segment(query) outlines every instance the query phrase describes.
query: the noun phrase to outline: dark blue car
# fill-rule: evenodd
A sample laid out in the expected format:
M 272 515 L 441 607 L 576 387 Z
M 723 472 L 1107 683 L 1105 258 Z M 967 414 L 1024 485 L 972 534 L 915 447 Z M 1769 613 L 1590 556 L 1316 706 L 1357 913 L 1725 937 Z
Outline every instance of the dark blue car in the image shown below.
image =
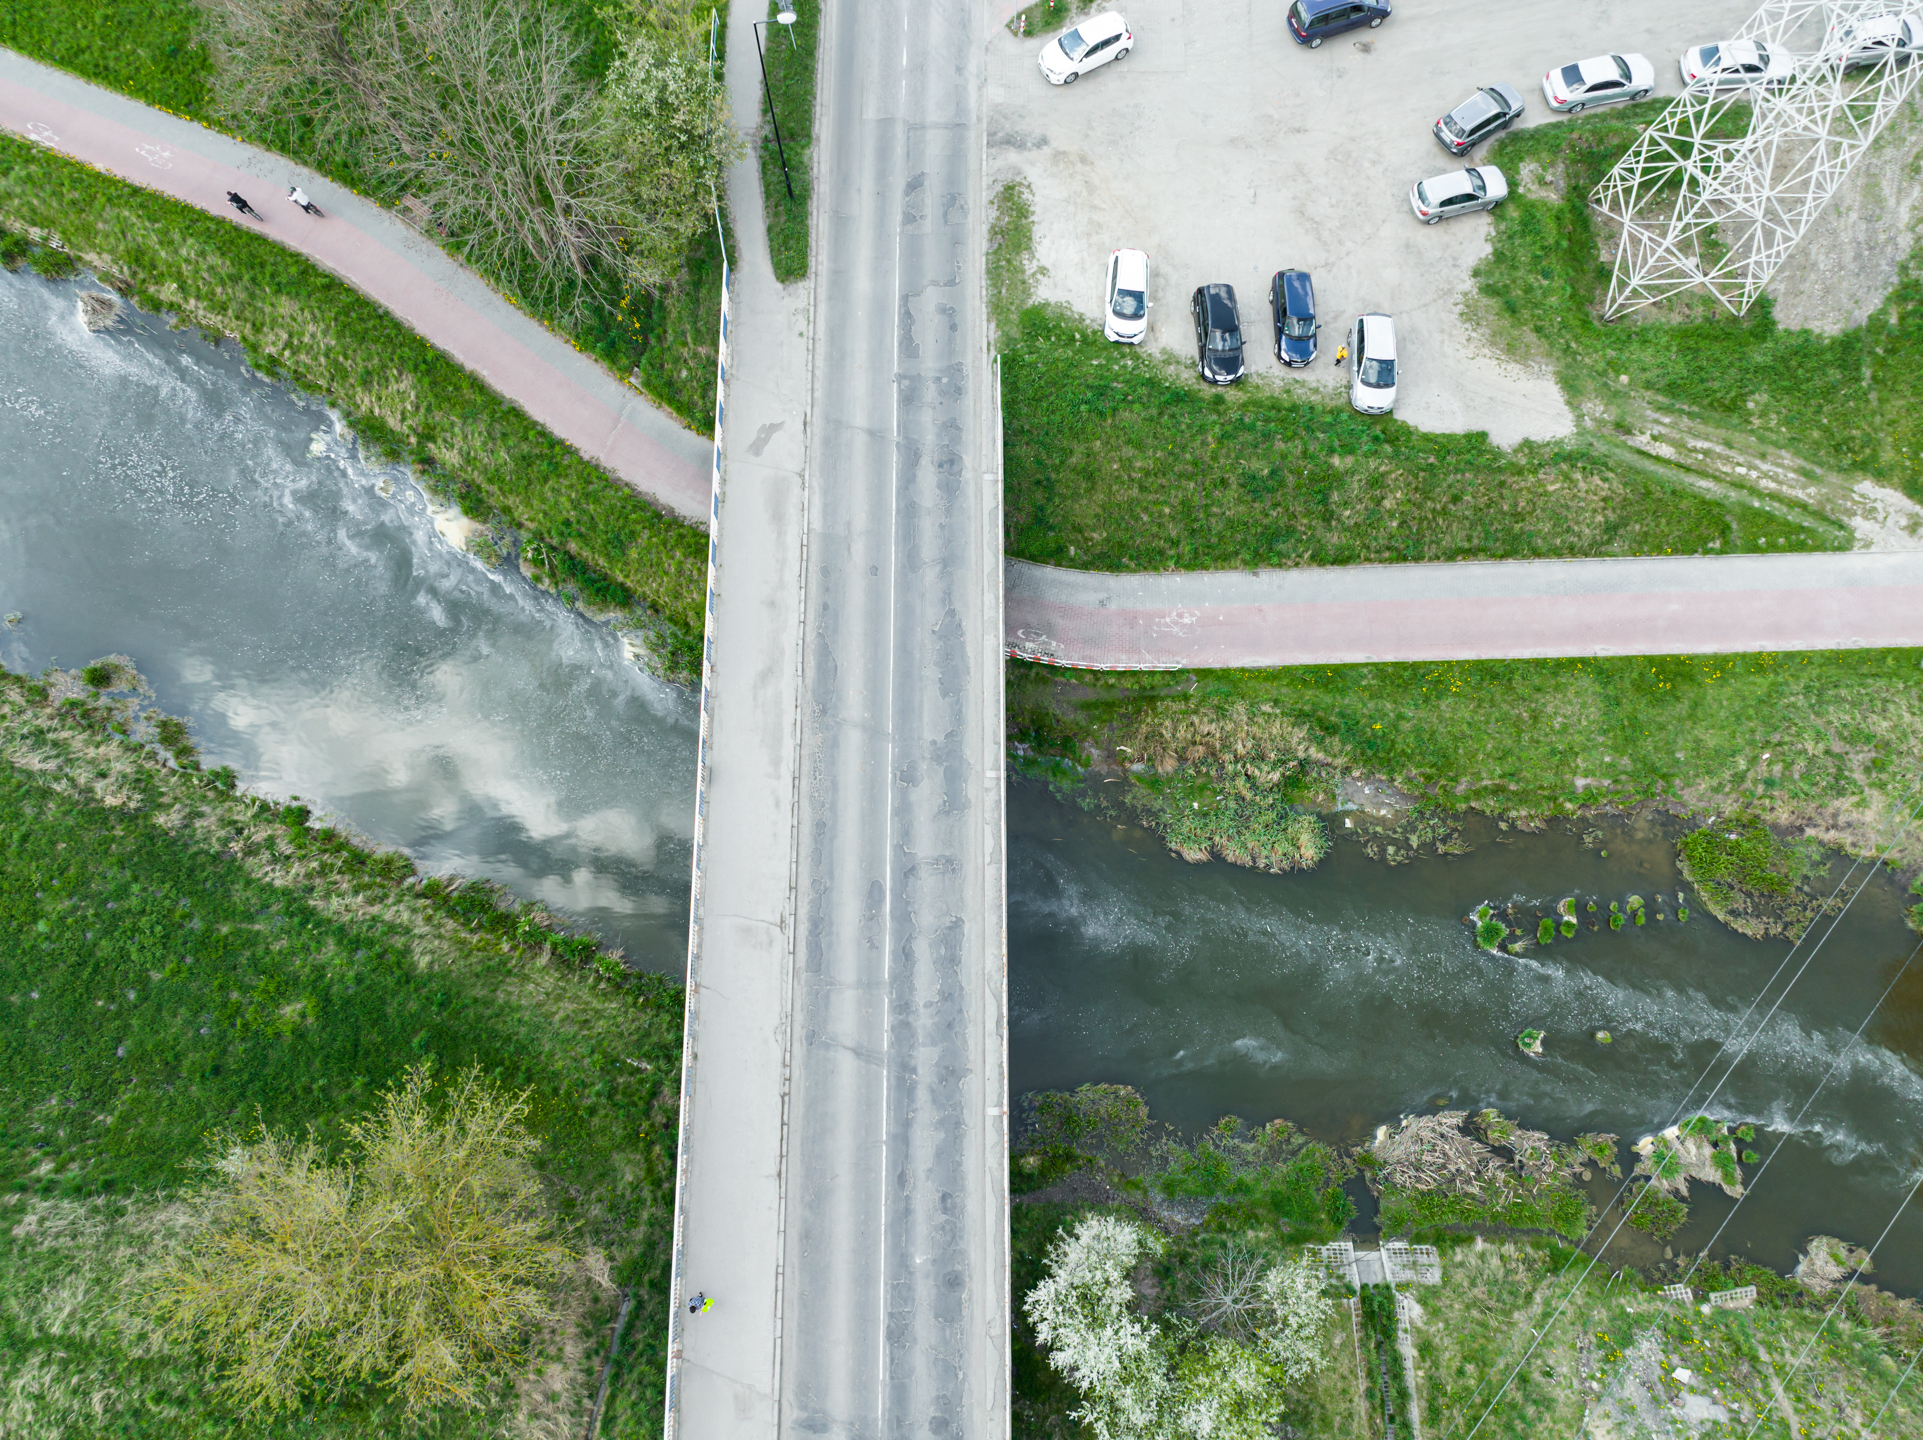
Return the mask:
M 1315 307 L 1312 280 L 1308 272 L 1289 268 L 1273 276 L 1270 295 L 1274 329 L 1274 348 L 1278 360 L 1288 367 L 1302 367 L 1312 362 L 1317 352 Z
M 1296 42 L 1316 49 L 1327 37 L 1363 26 L 1376 29 L 1392 12 L 1391 6 L 1384 0 L 1294 0 L 1288 11 L 1289 28 Z

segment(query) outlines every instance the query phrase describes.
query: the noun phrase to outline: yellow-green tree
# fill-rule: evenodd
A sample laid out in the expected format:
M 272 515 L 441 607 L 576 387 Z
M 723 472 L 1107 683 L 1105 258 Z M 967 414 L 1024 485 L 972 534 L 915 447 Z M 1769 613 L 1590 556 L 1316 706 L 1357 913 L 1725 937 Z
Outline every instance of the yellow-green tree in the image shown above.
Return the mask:
M 418 1066 L 383 1096 L 372 1113 L 351 1127 L 348 1156 L 331 1160 L 311 1134 L 300 1142 L 262 1127 L 247 1136 L 215 1136 L 208 1185 L 194 1198 L 200 1218 L 188 1241 L 155 1269 L 144 1292 L 151 1314 L 165 1335 L 208 1354 L 221 1387 L 246 1414 L 285 1409 L 307 1396 L 371 1382 L 389 1388 L 412 1408 L 444 1403 L 476 1405 L 489 1384 L 525 1363 L 528 1340 L 554 1319 L 557 1292 L 577 1259 L 556 1235 L 531 1158 L 539 1142 L 524 1129 L 528 1093 L 505 1093 L 470 1069 L 435 1103 L 428 1068 Z

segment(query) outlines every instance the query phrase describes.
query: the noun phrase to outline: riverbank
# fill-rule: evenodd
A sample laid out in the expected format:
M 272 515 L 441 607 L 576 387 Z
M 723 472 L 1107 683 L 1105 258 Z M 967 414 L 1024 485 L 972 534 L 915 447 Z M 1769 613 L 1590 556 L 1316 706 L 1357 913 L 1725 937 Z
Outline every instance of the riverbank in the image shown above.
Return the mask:
M 1720 817 L 1723 827 L 1684 848 L 1685 862 L 1711 908 L 1751 934 L 1780 933 L 1814 866 L 1809 845 L 1869 856 L 1889 848 L 1892 868 L 1908 873 L 1923 865 L 1923 829 L 1906 824 L 1923 764 L 1923 651 L 1870 650 L 1818 653 L 1395 664 L 1170 674 L 1092 673 L 1009 662 L 1008 737 L 1018 767 L 1144 822 L 1183 854 L 1234 859 L 1278 853 L 1267 839 L 1280 824 L 1336 815 L 1379 834 L 1386 859 L 1450 852 L 1454 818 L 1474 811 L 1519 826 L 1660 808 L 1698 827 Z M 1303 838 L 1294 853 L 1307 860 L 1317 843 Z
M 1209 1167 L 1194 1163 L 1250 1132 L 1224 1121 L 1189 1146 L 1154 1135 L 1138 1096 L 1118 1086 L 1030 1097 L 1031 1122 L 1011 1161 L 1013 1272 L 1016 1315 L 1047 1272 L 1051 1245 L 1092 1215 L 1146 1228 L 1161 1248 L 1130 1277 L 1128 1306 L 1147 1327 L 1235 1339 L 1250 1280 L 1267 1266 L 1306 1258 L 1323 1272 L 1333 1308 L 1308 1345 L 1320 1368 L 1281 1389 L 1288 1434 L 1346 1440 L 1384 1435 L 1384 1411 L 1413 1412 L 1424 1432 L 1439 1436 L 1480 1425 L 1478 1433 L 1517 1437 L 1574 1432 L 1585 1424 L 1628 1429 L 1787 1423 L 1792 1434 L 1853 1435 L 1888 1401 L 1881 1433 L 1906 1433 L 1923 1421 L 1923 1393 L 1896 1387 L 1923 1344 L 1923 1312 L 1858 1275 L 1846 1293 L 1842 1286 L 1864 1255 L 1826 1236 L 1811 1237 L 1792 1276 L 1737 1261 L 1694 1265 L 1686 1256 L 1647 1266 L 1593 1265 L 1561 1243 L 1427 1229 L 1413 1238 L 1435 1248 L 1385 1276 L 1342 1275 L 1316 1243 L 1339 1229 L 1276 1223 L 1282 1207 L 1249 1204 L 1246 1195 L 1267 1190 L 1247 1146 Z M 1029 1322 L 1018 1317 L 1015 1340 L 1015 1435 L 1053 1437 L 1073 1433 L 1071 1413 L 1086 1397 L 1052 1367 Z M 1486 1111 L 1473 1125 L 1481 1140 L 1514 1152 L 1501 1177 L 1475 1159 L 1463 1176 L 1513 1190 L 1532 1168 L 1539 1182 L 1595 1162 L 1600 1144 L 1562 1147 Z M 1383 1169 L 1424 1165 L 1409 1146 L 1379 1139 L 1368 1149 Z M 1187 1205 L 1170 1203 L 1171 1177 L 1210 1173 L 1214 1187 L 1190 1182 Z M 1687 1277 L 1687 1304 L 1663 1292 Z M 1297 1134 L 1282 1122 L 1252 1133 Z M 1355 1309 L 1343 1302 L 1369 1277 Z M 1713 1294 L 1735 1303 L 1697 1308 Z
M 662 671 L 683 678 L 697 670 L 705 573 L 705 540 L 696 529 L 650 505 L 361 294 L 284 247 L 185 205 L 122 182 L 11 137 L 0 137 L 0 230 L 0 253 L 11 267 L 27 263 L 52 276 L 86 264 L 133 302 L 240 343 L 261 372 L 321 396 L 342 410 L 365 445 L 381 456 L 409 461 L 425 487 L 456 503 L 471 518 L 513 527 L 549 545 L 561 578 L 602 609 L 644 606 L 654 619 L 649 647 Z
M 404 854 L 373 851 L 294 804 L 276 805 L 239 791 L 232 771 L 202 772 L 184 726 L 142 710 L 139 678 L 113 657 L 84 671 L 0 676 L 0 900 L 7 913 L 0 1050 L 7 1064 L 8 1242 L 0 1252 L 6 1429 L 50 1436 L 88 1427 L 130 1434 L 181 1434 L 215 1413 L 200 1366 L 163 1352 L 128 1310 L 126 1286 L 179 1228 L 169 1205 L 211 1130 L 260 1123 L 335 1145 L 374 1093 L 425 1058 L 447 1073 L 475 1063 L 506 1085 L 532 1088 L 538 1166 L 549 1203 L 578 1243 L 606 1255 L 607 1271 L 572 1283 L 562 1329 L 541 1339 L 536 1367 L 476 1410 L 429 1417 L 439 1435 L 580 1431 L 623 1296 L 634 1296 L 601 1433 L 633 1436 L 659 1428 L 681 1017 L 680 987 L 658 976 L 635 975 L 544 906 L 518 904 L 489 884 L 421 878 Z M 399 1423 L 389 1400 L 370 1390 L 290 1416 L 268 1433 L 363 1434 Z

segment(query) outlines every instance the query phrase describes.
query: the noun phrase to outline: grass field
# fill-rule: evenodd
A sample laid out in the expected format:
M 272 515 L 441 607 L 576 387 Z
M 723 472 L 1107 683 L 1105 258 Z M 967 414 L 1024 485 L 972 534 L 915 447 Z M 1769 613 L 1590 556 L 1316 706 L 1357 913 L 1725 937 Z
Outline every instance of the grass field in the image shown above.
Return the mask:
M 705 578 L 705 539 L 699 531 L 657 509 L 559 440 L 357 291 L 272 241 L 172 200 L 132 186 L 11 137 L 0 137 L 0 227 L 52 231 L 77 256 L 150 309 L 173 311 L 212 334 L 236 336 L 261 370 L 325 397 L 348 413 L 361 438 L 421 466 L 425 484 L 453 492 L 466 513 L 483 520 L 496 516 L 558 547 L 577 563 L 577 586 L 610 609 L 638 600 L 661 622 L 656 650 L 668 672 L 685 675 L 696 669 Z
M 1916 776 L 1923 771 L 1923 653 L 1912 649 L 1788 654 L 1392 664 L 1156 675 L 1067 672 L 1011 661 L 1008 681 L 1009 735 L 1033 764 L 1148 766 L 1143 777 L 1206 809 L 1246 794 L 1328 802 L 1327 786 L 1349 774 L 1386 776 L 1439 812 L 1473 808 L 1501 816 L 1538 817 L 1659 801 L 1724 810 L 1741 801 L 1772 824 L 1814 827 L 1823 839 L 1864 853 L 1912 803 Z M 1897 852 L 1898 864 L 1923 864 L 1923 849 L 1912 832 Z
M 1723 553 L 1847 548 L 1848 532 L 1807 509 L 1777 511 L 1702 493 L 1599 451 L 1582 438 L 1501 449 L 1481 434 L 1426 433 L 1395 420 L 1365 417 L 1340 404 L 1246 381 L 1229 392 L 1204 386 L 1168 358 L 1104 342 L 1096 328 L 1060 311 L 1031 307 L 1020 313 L 1019 336 L 1002 354 L 1008 550 L 1020 558 L 1091 570 L 1129 571 L 1591 555 Z
M 214 114 L 218 78 L 203 42 L 205 16 L 194 0 L 159 0 L 150 6 L 121 0 L 38 0 L 0 6 L 0 44 L 155 106 L 214 125 L 310 166 L 364 194 L 390 204 L 400 199 L 381 174 L 365 170 L 351 151 L 317 149 L 303 116 L 263 114 L 241 127 Z M 561 331 L 620 374 L 637 373 L 641 386 L 698 432 L 711 435 L 716 387 L 715 347 L 719 299 L 719 243 L 710 229 L 694 237 L 678 281 L 658 293 L 632 292 L 616 304 L 589 300 L 575 319 L 535 309 L 536 318 Z M 587 44 L 582 66 L 597 76 L 606 69 L 616 44 L 609 20 L 588 0 L 567 0 L 563 7 Z M 508 296 L 522 290 L 513 274 L 493 274 L 487 278 Z
M 780 128 L 781 146 L 776 147 L 765 90 L 761 108 L 762 136 L 759 154 L 770 256 L 777 279 L 786 284 L 802 279 L 808 272 L 812 144 L 820 0 L 791 0 L 797 23 L 790 26 L 772 24 L 761 28 L 768 82 Z M 786 181 L 781 158 L 782 150 L 786 155 Z
M 679 988 L 656 977 L 628 977 L 540 910 L 514 906 L 491 888 L 415 882 L 405 856 L 370 854 L 305 815 L 228 792 L 231 779 L 161 768 L 151 748 L 115 732 L 142 729 L 66 677 L 55 690 L 11 674 L 0 678 L 0 1132 L 0 1432 L 19 1436 L 235 1434 L 195 1357 L 161 1352 L 127 1303 L 140 1265 L 181 1223 L 166 1197 L 189 1180 L 207 1131 L 264 1124 L 338 1143 L 342 1125 L 411 1065 L 428 1058 L 444 1073 L 475 1063 L 504 1086 L 533 1088 L 537 1159 L 553 1204 L 577 1240 L 608 1255 L 616 1289 L 582 1281 L 569 1303 L 570 1326 L 544 1339 L 542 1373 L 474 1415 L 433 1415 L 425 1433 L 443 1435 L 579 1433 L 622 1287 L 638 1292 L 606 1434 L 658 1433 L 681 1011 Z M 367 1436 L 406 1429 L 372 1392 L 246 1432 Z
M 1474 276 L 1490 328 L 1551 363 L 1573 401 L 1620 409 L 1626 376 L 1636 404 L 1673 412 L 1791 451 L 1816 464 L 1872 477 L 1919 498 L 1923 494 L 1923 272 L 1907 264 L 1894 292 L 1863 326 L 1832 337 L 1778 328 L 1766 297 L 1744 318 L 1733 317 L 1704 295 L 1692 296 L 1603 325 L 1597 311 L 1609 285 L 1587 196 L 1663 103 L 1654 101 L 1569 123 L 1514 132 L 1493 146 L 1488 159 L 1524 181 L 1495 217 L 1492 250 Z

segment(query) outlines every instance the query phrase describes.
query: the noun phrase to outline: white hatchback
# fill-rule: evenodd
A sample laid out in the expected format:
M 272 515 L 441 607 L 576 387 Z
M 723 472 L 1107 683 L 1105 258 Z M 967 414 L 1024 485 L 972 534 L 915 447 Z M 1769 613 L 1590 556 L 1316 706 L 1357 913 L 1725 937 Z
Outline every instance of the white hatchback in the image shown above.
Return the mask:
M 1104 297 L 1104 335 L 1113 342 L 1141 344 L 1146 332 L 1147 293 L 1149 286 L 1149 260 L 1144 252 L 1133 249 L 1118 249 L 1112 252 L 1107 270 Z
M 1123 16 L 1111 11 L 1090 18 L 1044 45 L 1038 58 L 1042 74 L 1052 85 L 1070 84 L 1091 70 L 1128 54 L 1132 46 L 1133 37 Z
M 1386 414 L 1392 411 L 1396 398 L 1397 376 L 1397 349 L 1393 318 L 1387 315 L 1372 312 L 1358 317 L 1352 327 L 1349 346 L 1351 370 L 1350 401 L 1356 410 L 1366 414 Z
M 1679 61 L 1681 79 L 1686 88 L 1723 89 L 1786 84 L 1795 76 L 1795 59 L 1791 54 L 1748 40 L 1694 46 L 1682 54 Z

